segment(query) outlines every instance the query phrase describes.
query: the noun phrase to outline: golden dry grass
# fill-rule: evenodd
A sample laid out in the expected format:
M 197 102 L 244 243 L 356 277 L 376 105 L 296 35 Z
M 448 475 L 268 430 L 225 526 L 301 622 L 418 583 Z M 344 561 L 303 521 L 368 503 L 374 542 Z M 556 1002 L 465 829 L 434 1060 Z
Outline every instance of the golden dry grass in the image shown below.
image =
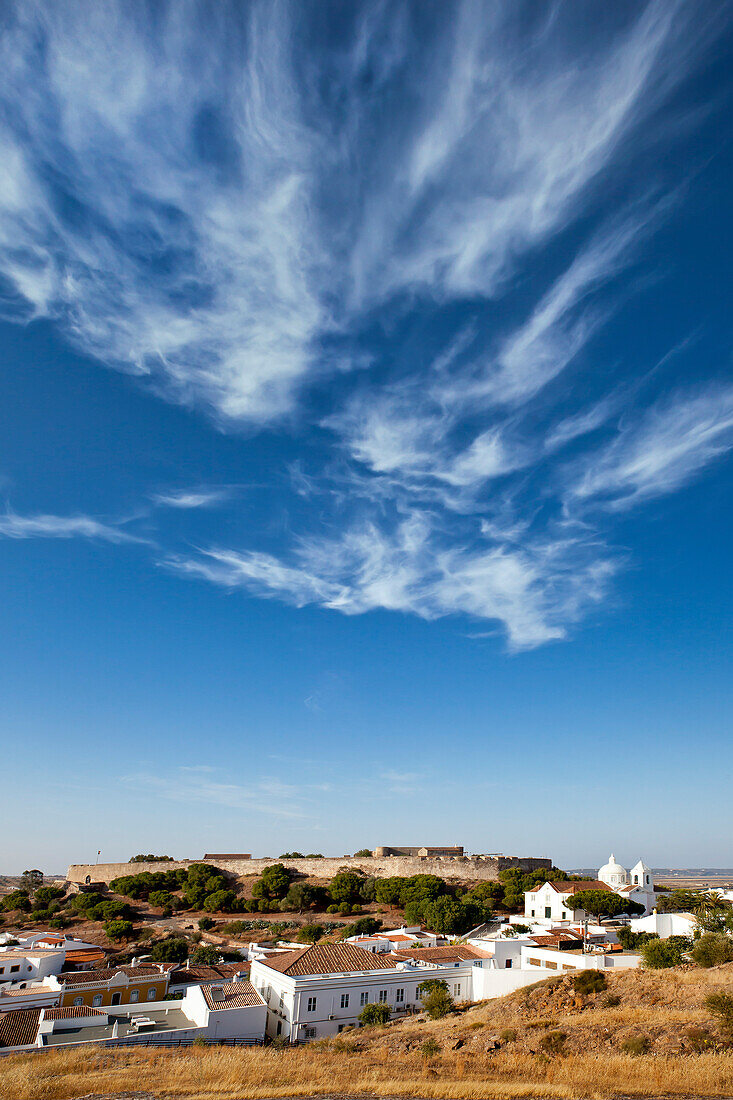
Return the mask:
M 162 1100 L 258 1100 L 265 1097 L 319 1096 L 332 1094 L 438 1098 L 457 1100 L 543 1098 L 563 1100 L 605 1100 L 612 1097 L 733 1097 L 733 1051 L 724 1043 L 702 1002 L 711 990 L 733 991 L 733 964 L 710 971 L 634 972 L 611 976 L 608 990 L 588 998 L 576 997 L 567 978 L 478 1005 L 434 1023 L 416 1018 L 381 1029 L 369 1029 L 296 1049 L 252 1048 L 192 1048 L 182 1051 L 144 1049 L 94 1050 L 87 1048 L 8 1056 L 0 1061 L 0 1097 L 9 1100 L 70 1100 L 93 1093 L 108 1096 L 132 1090 L 146 1091 Z M 542 1037 L 552 1029 L 566 1033 L 566 1054 L 547 1056 L 542 1050 Z M 624 1039 L 641 1035 L 649 1039 L 650 1053 L 635 1057 L 622 1051 Z M 690 1028 L 707 1030 L 711 1040 L 699 1054 L 686 1037 Z M 420 1048 L 430 1038 L 441 1048 L 437 1055 L 427 1058 Z M 503 1030 L 513 1036 L 491 1050 Z M 605 1004 L 610 994 L 620 1003 Z

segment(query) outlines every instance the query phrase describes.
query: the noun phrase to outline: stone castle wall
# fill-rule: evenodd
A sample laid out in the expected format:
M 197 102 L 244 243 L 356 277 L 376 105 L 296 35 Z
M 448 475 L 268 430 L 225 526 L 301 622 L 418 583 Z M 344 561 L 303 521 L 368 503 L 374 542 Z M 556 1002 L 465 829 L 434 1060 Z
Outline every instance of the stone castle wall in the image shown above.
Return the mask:
M 407 876 L 418 874 L 434 874 L 446 879 L 466 881 L 492 881 L 497 879 L 500 870 L 517 867 L 525 871 L 552 867 L 552 861 L 548 858 L 488 856 L 465 856 L 453 858 L 390 857 L 376 858 L 361 858 L 275 859 L 158 861 L 149 863 L 109 863 L 94 865 L 72 865 L 68 868 L 67 880 L 77 883 L 93 882 L 108 883 L 118 877 L 141 873 L 145 871 L 156 872 L 185 868 L 194 863 L 208 863 L 236 876 L 260 875 L 265 868 L 279 862 L 301 875 L 330 880 L 340 869 L 361 870 L 374 877 Z

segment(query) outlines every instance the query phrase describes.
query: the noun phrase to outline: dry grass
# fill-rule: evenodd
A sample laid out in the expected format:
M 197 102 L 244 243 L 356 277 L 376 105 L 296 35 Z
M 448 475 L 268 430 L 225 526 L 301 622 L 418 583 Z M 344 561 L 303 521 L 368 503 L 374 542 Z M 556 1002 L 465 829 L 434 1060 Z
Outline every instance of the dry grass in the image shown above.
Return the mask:
M 531 1098 L 601 1100 L 612 1097 L 733 1096 L 733 1051 L 724 1043 L 702 1001 L 712 989 L 733 991 L 732 964 L 710 971 L 634 972 L 611 977 L 607 991 L 584 998 L 575 995 L 568 980 L 544 983 L 501 1000 L 486 1002 L 434 1023 L 419 1018 L 291 1050 L 194 1048 L 183 1051 L 78 1049 L 7 1057 L 1 1061 L 0 1096 L 9 1100 L 69 1100 L 94 1093 L 109 1096 L 135 1088 L 167 1100 L 256 1100 L 260 1098 L 346 1094 L 462 1100 Z M 567 1035 L 563 1054 L 544 1054 L 542 1039 L 553 1028 Z M 622 1051 L 635 1036 L 648 1040 L 650 1052 L 636 1056 Z M 701 1051 L 692 1036 L 711 1033 L 713 1042 Z M 426 1039 L 438 1045 L 440 1051 L 427 1058 L 422 1050 Z M 603 1001 L 610 992 L 620 1001 L 607 1008 Z

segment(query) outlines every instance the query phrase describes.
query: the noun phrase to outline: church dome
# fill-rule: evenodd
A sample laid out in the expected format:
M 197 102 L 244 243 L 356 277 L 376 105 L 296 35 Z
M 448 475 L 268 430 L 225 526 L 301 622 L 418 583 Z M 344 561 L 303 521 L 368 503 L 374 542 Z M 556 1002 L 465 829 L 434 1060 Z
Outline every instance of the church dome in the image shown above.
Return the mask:
M 607 864 L 600 868 L 598 874 L 598 879 L 614 889 L 628 884 L 628 872 L 616 861 L 615 857 L 612 853 Z

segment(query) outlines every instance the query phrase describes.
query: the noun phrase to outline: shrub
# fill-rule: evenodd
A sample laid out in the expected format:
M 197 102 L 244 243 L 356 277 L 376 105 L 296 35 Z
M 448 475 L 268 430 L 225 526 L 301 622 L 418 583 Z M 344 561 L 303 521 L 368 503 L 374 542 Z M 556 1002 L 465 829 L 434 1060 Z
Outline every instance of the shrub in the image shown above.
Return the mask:
M 723 933 L 705 932 L 694 945 L 691 954 L 693 961 L 702 968 L 708 968 L 721 965 L 728 962 L 733 961 L 733 938 Z
M 733 1039 L 733 996 L 726 993 L 719 992 L 710 994 L 705 998 L 704 1005 L 712 1014 L 718 1018 L 718 1023 L 721 1030 L 728 1039 Z
M 220 949 L 213 945 L 208 944 L 198 947 L 191 953 L 190 958 L 191 963 L 195 965 L 215 965 L 219 962 L 221 955 Z
M 670 968 L 682 964 L 685 951 L 689 949 L 690 942 L 683 937 L 673 936 L 665 940 L 657 939 L 650 940 L 641 946 L 642 960 L 644 967 L 654 969 Z
M 7 911 L 13 911 L 15 910 L 27 912 L 31 910 L 31 905 L 28 894 L 23 891 L 17 890 L 8 894 L 2 901 L 2 908 Z
M 358 1018 L 361 1026 L 382 1026 L 389 1022 L 391 1012 L 389 1004 L 384 1003 L 374 1003 L 365 1005 Z
M 648 1052 L 650 1045 L 650 1041 L 648 1037 L 643 1035 L 628 1036 L 622 1043 L 621 1048 L 624 1052 L 635 1056 L 639 1056 Z
M 616 994 L 610 994 L 604 999 L 603 1003 L 604 1007 L 611 1008 L 619 1006 L 621 1003 L 621 997 Z
M 105 924 L 105 933 L 112 941 L 118 941 L 130 938 L 133 933 L 133 924 L 128 920 L 117 919 L 109 921 Z
M 208 894 L 203 901 L 203 908 L 209 912 L 231 912 L 237 901 L 236 895 L 232 889 L 217 889 L 212 893 Z
M 448 992 L 447 984 L 442 980 L 430 979 L 418 985 L 418 993 L 421 998 L 424 1009 L 432 1019 L 438 1019 L 444 1017 L 455 1007 L 453 1001 Z
M 305 924 L 299 931 L 296 938 L 301 942 L 314 944 L 324 935 L 324 926 L 320 924 Z
M 342 939 L 364 934 L 369 935 L 380 930 L 382 926 L 382 921 L 373 917 L 368 916 L 360 918 L 344 928 L 342 934 Z
M 331 914 L 339 912 L 339 906 L 335 904 L 330 904 L 327 908 L 326 912 Z
M 602 991 L 607 987 L 606 977 L 600 970 L 583 970 L 576 974 L 572 975 L 572 983 L 576 992 L 583 995 L 588 995 Z
M 183 962 L 188 957 L 189 951 L 189 945 L 185 939 L 177 937 L 171 937 L 171 938 L 159 941 L 152 945 L 150 954 L 153 961 L 160 962 Z
M 556 1030 L 547 1033 L 540 1041 L 540 1046 L 543 1051 L 548 1054 L 559 1054 L 563 1053 L 564 1048 L 567 1037 L 567 1033 L 560 1030 Z
M 264 869 L 261 876 L 253 885 L 252 893 L 254 899 L 270 901 L 284 898 L 290 886 L 291 878 L 291 872 L 280 863 L 276 863 Z
M 354 853 L 354 858 L 368 858 L 372 857 L 372 853 L 370 849 L 363 848 Z
M 211 917 L 205 916 L 198 920 L 198 928 L 202 931 L 206 931 L 212 928 L 215 924 L 214 920 Z
M 425 1058 L 430 1058 L 440 1054 L 441 1048 L 435 1039 L 427 1038 L 421 1045 L 421 1052 Z
M 507 1042 L 511 1042 L 515 1041 L 517 1037 L 517 1033 L 516 1029 L 512 1028 L 504 1028 L 499 1033 L 499 1037 L 502 1041 Z
M 692 1026 L 687 1029 L 685 1034 L 690 1043 L 692 1049 L 698 1053 L 709 1048 L 713 1043 L 713 1038 L 710 1033 L 706 1028 L 696 1026 Z
M 338 906 L 338 912 L 342 914 L 347 915 L 351 912 L 351 905 L 347 902 L 341 902 Z

